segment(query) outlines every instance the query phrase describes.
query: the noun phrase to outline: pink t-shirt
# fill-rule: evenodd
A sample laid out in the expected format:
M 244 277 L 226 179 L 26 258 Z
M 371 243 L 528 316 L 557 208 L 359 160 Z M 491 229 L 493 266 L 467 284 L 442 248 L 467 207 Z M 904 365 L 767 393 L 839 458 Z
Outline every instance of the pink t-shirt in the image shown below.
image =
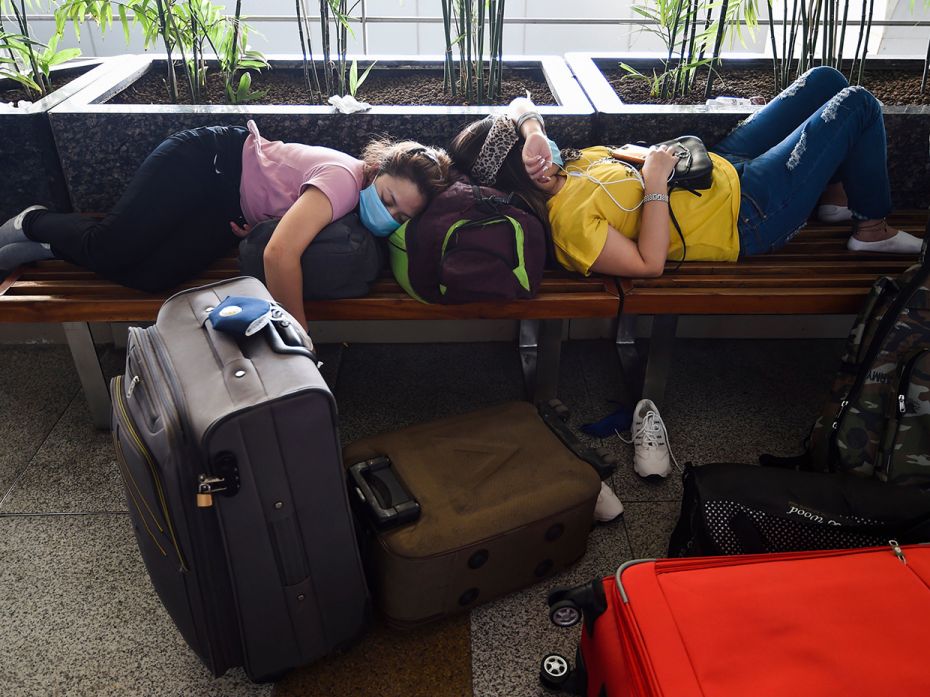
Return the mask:
M 364 183 L 363 162 L 344 153 L 329 148 L 277 141 L 269 141 L 261 136 L 254 121 L 246 123 L 250 133 L 243 146 L 240 188 L 240 202 L 244 217 L 251 226 L 267 219 L 281 218 L 309 185 L 316 187 L 328 198 L 332 207 L 334 220 L 347 214 L 358 204 L 359 193 Z

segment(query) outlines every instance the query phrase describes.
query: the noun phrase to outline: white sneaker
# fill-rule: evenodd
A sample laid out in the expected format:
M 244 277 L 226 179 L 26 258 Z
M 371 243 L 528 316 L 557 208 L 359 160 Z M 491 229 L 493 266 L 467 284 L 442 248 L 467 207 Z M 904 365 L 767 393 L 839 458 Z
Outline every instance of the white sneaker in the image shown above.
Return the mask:
M 34 205 L 25 209 L 15 216 L 0 225 L 0 246 L 17 242 L 26 242 L 30 241 L 23 232 L 23 220 L 26 214 L 35 210 L 45 210 L 47 206 L 39 205 Z
M 852 219 L 852 214 L 850 210 L 847 206 L 841 206 L 830 204 L 820 204 L 817 209 L 817 217 L 822 222 L 832 223 L 845 222 Z
M 851 236 L 847 241 L 847 248 L 851 251 L 860 251 L 899 254 L 919 254 L 924 240 L 899 229 L 894 236 L 883 240 L 869 242 L 856 239 Z
M 643 399 L 638 402 L 634 411 L 631 433 L 634 447 L 634 471 L 643 478 L 657 477 L 666 478 L 671 471 L 671 461 L 675 461 L 669 445 L 667 431 L 656 406 L 651 400 Z
M 600 491 L 596 503 L 594 511 L 594 518 L 597 523 L 606 523 L 611 522 L 618 518 L 623 512 L 623 504 L 606 482 L 602 481 Z

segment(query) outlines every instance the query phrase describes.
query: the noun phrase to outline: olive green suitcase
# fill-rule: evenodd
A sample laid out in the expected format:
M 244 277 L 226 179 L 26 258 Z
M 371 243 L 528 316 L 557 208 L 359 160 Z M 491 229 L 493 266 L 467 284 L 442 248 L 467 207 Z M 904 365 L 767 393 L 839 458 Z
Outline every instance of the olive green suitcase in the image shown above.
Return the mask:
M 343 450 L 351 495 L 365 524 L 367 542 L 362 547 L 377 606 L 393 626 L 411 626 L 461 611 L 539 581 L 567 568 L 584 554 L 602 478 L 612 471 L 612 463 L 600 452 L 582 447 L 548 404 L 538 409 L 527 402 L 510 402 L 471 413 L 408 427 L 355 442 Z

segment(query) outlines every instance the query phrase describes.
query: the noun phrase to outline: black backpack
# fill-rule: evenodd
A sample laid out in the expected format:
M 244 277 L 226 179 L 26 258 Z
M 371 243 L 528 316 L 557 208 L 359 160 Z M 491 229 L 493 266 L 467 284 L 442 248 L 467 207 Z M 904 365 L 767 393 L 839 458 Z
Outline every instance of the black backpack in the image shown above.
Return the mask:
M 372 285 L 377 279 L 384 265 L 384 254 L 380 243 L 362 224 L 357 213 L 353 212 L 333 221 L 321 230 L 301 256 L 304 299 L 334 299 L 360 297 L 368 294 Z M 258 224 L 239 245 L 239 264 L 241 273 L 265 282 L 263 253 L 279 220 L 269 220 Z
M 389 237 L 389 252 L 392 270 L 398 282 L 411 296 L 425 303 L 454 304 L 481 301 L 504 301 L 534 297 L 538 291 L 545 265 L 547 244 L 545 228 L 520 197 L 476 184 L 462 178 L 434 198 L 423 213 L 401 226 Z

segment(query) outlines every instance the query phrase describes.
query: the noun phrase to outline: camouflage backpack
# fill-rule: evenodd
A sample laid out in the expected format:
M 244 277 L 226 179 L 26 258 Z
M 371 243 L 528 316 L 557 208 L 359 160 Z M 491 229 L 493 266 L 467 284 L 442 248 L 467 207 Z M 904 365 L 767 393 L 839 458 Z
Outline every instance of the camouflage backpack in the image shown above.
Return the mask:
M 811 432 L 809 453 L 813 469 L 855 473 L 897 483 L 930 483 L 930 256 L 927 237 L 918 263 L 896 278 L 884 277 L 876 281 L 849 335 L 838 375 L 833 384 L 829 400 Z

